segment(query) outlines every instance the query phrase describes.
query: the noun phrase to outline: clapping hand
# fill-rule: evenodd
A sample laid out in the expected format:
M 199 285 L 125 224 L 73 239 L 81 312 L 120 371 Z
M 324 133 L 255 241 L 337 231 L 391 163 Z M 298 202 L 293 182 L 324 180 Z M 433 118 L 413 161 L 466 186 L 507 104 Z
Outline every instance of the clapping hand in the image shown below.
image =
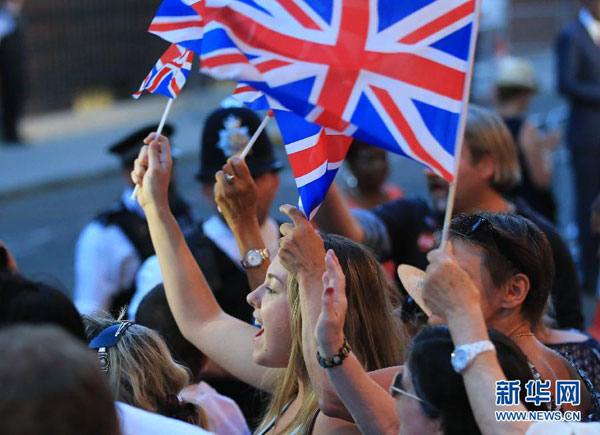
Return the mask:
M 343 331 L 347 309 L 346 284 L 345 277 L 336 255 L 330 248 L 325 257 L 326 270 L 323 274 L 322 279 L 323 284 L 322 301 L 322 309 L 316 324 L 315 331 L 315 335 L 320 354 L 324 356 L 330 356 L 336 354 L 343 345 L 344 341 L 344 331 Z

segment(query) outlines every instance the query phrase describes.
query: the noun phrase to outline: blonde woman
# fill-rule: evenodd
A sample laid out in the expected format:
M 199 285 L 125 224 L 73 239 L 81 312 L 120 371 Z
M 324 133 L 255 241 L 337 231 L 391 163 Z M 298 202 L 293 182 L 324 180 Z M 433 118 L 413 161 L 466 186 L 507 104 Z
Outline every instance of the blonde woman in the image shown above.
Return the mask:
M 248 302 L 255 308 L 254 316 L 259 325 L 258 329 L 223 312 L 185 243 L 181 232 L 168 207 L 167 194 L 171 163 L 168 139 L 162 135 L 141 151 L 131 178 L 140 186 L 138 200 L 145 210 L 154 246 L 159 259 L 169 306 L 183 335 L 211 359 L 239 379 L 271 394 L 272 399 L 257 434 L 302 433 L 355 433 L 359 431 L 353 423 L 329 417 L 319 411 L 328 383 L 313 353 L 309 356 L 303 351 L 314 343 L 314 332 L 308 341 L 303 327 L 304 303 L 303 282 L 295 275 L 290 275 L 277 257 L 268 266 L 265 282 L 248 295 Z M 385 274 L 372 255 L 362 247 L 346 239 L 325 237 L 305 247 L 311 258 L 320 259 L 324 271 L 324 248 L 332 248 L 340 259 L 341 266 L 348 277 L 347 285 L 349 304 L 345 333 L 355 355 L 369 371 L 398 364 L 403 350 L 400 327 L 392 315 L 393 307 L 381 283 L 387 283 Z M 236 175 L 248 182 L 247 170 Z M 223 173 L 217 173 L 218 182 L 223 183 Z M 146 143 L 154 139 L 152 135 L 147 138 Z M 229 181 L 237 179 L 229 174 Z
M 107 373 L 115 401 L 119 401 L 141 409 L 196 425 L 208 429 L 208 420 L 202 409 L 190 403 L 180 401 L 177 396 L 190 383 L 190 376 L 186 368 L 173 360 L 167 346 L 157 332 L 132 322 L 116 320 L 108 314 L 102 317 L 84 316 L 86 334 L 90 340 L 90 348 L 97 349 L 100 367 Z

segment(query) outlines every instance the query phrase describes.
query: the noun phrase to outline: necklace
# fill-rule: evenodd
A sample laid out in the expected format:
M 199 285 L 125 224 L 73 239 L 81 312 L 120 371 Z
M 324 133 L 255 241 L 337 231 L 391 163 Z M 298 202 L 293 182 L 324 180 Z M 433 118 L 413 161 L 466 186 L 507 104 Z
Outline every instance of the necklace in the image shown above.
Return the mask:
M 534 336 L 535 334 L 531 332 L 527 332 L 529 333 L 523 333 L 517 334 L 513 336 L 510 337 L 514 339 L 527 336 Z

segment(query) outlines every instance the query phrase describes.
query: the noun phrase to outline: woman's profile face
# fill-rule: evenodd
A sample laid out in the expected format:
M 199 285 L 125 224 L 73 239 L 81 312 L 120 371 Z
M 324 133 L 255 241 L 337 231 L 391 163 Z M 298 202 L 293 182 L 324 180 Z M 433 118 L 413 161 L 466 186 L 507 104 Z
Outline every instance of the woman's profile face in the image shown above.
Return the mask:
M 264 366 L 278 368 L 287 367 L 291 346 L 290 312 L 287 295 L 287 287 L 288 273 L 276 256 L 268 268 L 265 282 L 247 296 L 248 303 L 255 308 L 253 315 L 260 326 L 254 339 L 254 347 L 253 358 L 256 363 Z
M 439 420 L 429 418 L 425 414 L 414 388 L 412 380 L 412 374 L 407 364 L 404 364 L 402 372 L 395 380 L 396 386 L 407 393 L 417 397 L 412 397 L 405 394 L 396 393 L 395 405 L 397 414 L 400 420 L 399 435 L 428 435 L 441 433 Z

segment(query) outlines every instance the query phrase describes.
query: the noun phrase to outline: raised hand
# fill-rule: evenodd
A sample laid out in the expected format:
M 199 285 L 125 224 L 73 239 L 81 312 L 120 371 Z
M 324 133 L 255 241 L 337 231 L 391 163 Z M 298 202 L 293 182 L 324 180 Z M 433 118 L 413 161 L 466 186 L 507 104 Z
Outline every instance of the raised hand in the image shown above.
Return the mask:
M 328 357 L 338 353 L 344 342 L 344 333 L 343 331 L 347 309 L 346 284 L 344 275 L 336 255 L 330 248 L 325 257 L 326 270 L 323 274 L 322 279 L 323 283 L 322 304 L 322 309 L 316 324 L 315 331 L 315 336 L 320 354 Z
M 426 270 L 426 275 L 424 284 L 423 297 L 425 303 L 432 311 L 433 315 L 437 315 L 448 321 L 454 317 L 473 310 L 480 310 L 480 293 L 468 274 L 458 265 L 452 253 L 452 247 L 449 243 L 448 252 L 444 252 L 439 249 L 430 251 L 427 257 L 430 263 Z
M 284 205 L 280 207 L 280 211 L 288 216 L 292 220 L 293 224 L 285 223 L 281 225 L 280 230 L 283 237 L 280 240 L 279 257 L 284 267 L 292 274 L 297 274 L 302 278 L 306 278 L 311 277 L 320 280 L 325 267 L 323 259 L 325 255 L 325 250 L 322 238 L 318 235 L 311 224 L 297 208 L 290 205 Z
M 220 210 L 230 227 L 234 228 L 239 225 L 257 219 L 257 188 L 244 159 L 235 156 L 229 158 L 221 170 L 215 174 L 216 182 L 214 188 L 215 198 Z
M 137 200 L 144 209 L 148 207 L 168 207 L 168 190 L 172 165 L 172 160 L 169 140 L 164 136 L 157 137 L 155 133 L 151 133 L 144 141 L 146 145 L 141 149 L 138 157 L 134 163 L 134 169 L 131 173 L 132 180 L 138 187 Z

